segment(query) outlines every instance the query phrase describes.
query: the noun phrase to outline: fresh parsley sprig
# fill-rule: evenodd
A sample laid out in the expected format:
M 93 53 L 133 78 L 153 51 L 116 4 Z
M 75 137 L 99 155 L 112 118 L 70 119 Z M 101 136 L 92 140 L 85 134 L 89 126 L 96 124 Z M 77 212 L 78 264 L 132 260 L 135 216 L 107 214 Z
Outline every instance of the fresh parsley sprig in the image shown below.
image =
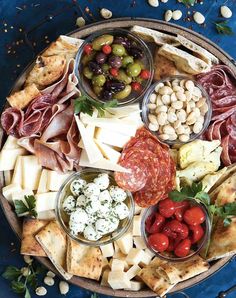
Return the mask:
M 226 35 L 234 35 L 234 33 L 231 27 L 227 25 L 228 23 L 228 21 L 226 20 L 224 21 L 220 21 L 214 22 L 215 26 L 216 29 L 219 34 Z
M 182 0 L 181 2 L 186 6 L 193 6 L 195 4 L 195 0 Z
M 28 195 L 30 196 L 24 196 L 25 202 L 22 200 L 14 200 L 14 205 L 17 216 L 27 215 L 31 216 L 35 218 L 37 218 L 37 213 L 35 209 L 36 207 L 36 200 L 34 196 L 32 195 Z
M 93 110 L 95 107 L 98 111 L 100 117 L 104 116 L 105 112 L 106 109 L 109 108 L 116 107 L 117 105 L 117 100 L 115 100 L 109 101 L 105 103 L 101 103 L 89 98 L 85 95 L 81 95 L 79 98 L 74 101 L 74 110 L 75 114 L 77 114 L 81 112 L 89 114 L 91 116 L 93 112 Z

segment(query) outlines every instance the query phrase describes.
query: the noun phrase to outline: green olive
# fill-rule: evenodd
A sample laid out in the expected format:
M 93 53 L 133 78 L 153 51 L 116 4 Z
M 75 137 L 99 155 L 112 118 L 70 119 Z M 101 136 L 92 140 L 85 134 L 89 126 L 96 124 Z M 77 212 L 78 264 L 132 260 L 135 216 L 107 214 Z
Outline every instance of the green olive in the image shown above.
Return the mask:
M 93 76 L 93 72 L 90 70 L 88 66 L 86 66 L 83 71 L 84 76 L 89 79 L 91 80 Z
M 103 89 L 103 87 L 97 86 L 93 86 L 93 90 L 96 95 L 99 96 L 101 93 Z
M 126 52 L 124 46 L 119 44 L 113 44 L 112 47 L 112 52 L 114 55 L 122 57 Z
M 127 74 L 132 77 L 136 77 L 140 74 L 141 70 L 141 68 L 139 64 L 137 63 L 131 63 L 133 64 L 129 64 L 127 67 Z
M 111 45 L 114 39 L 114 37 L 113 36 L 108 34 L 103 34 L 105 35 L 102 35 L 96 38 L 92 41 L 92 45 L 93 49 L 97 51 L 101 50 L 102 46 L 107 44 L 110 45 Z
M 132 80 L 132 78 L 128 76 L 124 70 L 120 69 L 119 68 L 118 76 L 115 78 L 118 80 L 125 83 L 126 84 L 131 84 Z
M 92 83 L 94 86 L 98 86 L 101 87 L 105 84 L 106 80 L 106 77 L 103 75 L 96 75 L 98 76 L 94 76 L 92 79 Z
M 134 62 L 135 63 L 139 64 L 142 70 L 146 68 L 144 64 L 141 60 L 135 59 Z
M 123 58 L 122 61 L 122 67 L 126 67 L 127 65 L 134 62 L 134 60 L 132 56 L 127 56 Z
M 89 55 L 85 55 L 83 56 L 81 61 L 83 65 L 89 64 L 87 63 L 92 60 L 95 56 L 96 52 L 94 51 Z
M 108 71 L 110 67 L 108 64 L 104 63 L 101 67 L 102 67 L 103 72 L 108 72 Z
M 126 85 L 125 89 L 115 94 L 114 94 L 113 98 L 119 100 L 121 100 L 129 96 L 132 90 L 131 86 L 130 85 Z

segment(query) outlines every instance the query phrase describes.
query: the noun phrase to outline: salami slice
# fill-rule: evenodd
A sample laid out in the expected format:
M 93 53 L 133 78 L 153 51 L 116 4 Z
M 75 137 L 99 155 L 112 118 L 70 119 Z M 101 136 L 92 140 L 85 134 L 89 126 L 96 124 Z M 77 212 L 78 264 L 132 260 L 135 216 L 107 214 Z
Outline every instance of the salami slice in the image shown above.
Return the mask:
M 148 208 L 146 207 L 152 206 L 156 204 L 165 197 L 164 192 L 160 191 L 153 191 L 149 190 L 151 191 L 140 191 L 135 193 L 134 195 L 134 199 L 137 204 L 141 207 L 144 208 Z

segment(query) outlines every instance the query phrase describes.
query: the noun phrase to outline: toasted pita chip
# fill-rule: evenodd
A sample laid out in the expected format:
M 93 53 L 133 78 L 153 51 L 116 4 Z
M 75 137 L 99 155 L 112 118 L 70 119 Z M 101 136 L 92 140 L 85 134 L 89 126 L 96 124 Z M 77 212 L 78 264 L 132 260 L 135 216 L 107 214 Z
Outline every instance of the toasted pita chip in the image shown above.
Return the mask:
M 169 76 L 171 76 L 179 74 L 179 73 L 173 61 L 170 60 L 162 56 L 158 53 L 158 48 L 155 52 L 154 57 L 154 70 L 155 68 L 154 75 L 154 80 L 159 80 Z
M 165 44 L 159 49 L 158 53 L 161 55 L 174 62 L 178 70 L 180 70 L 194 75 L 209 71 L 210 69 L 209 65 L 207 63 L 200 59 L 190 54 L 171 45 L 167 44 Z
M 142 39 L 148 42 L 154 42 L 158 45 L 170 44 L 171 45 L 176 46 L 180 45 L 180 44 L 176 36 L 174 36 L 164 33 L 154 30 L 145 27 L 137 26 L 136 25 L 131 28 L 131 32 L 135 33 L 139 36 L 143 38 Z
M 71 239 L 68 239 L 67 254 L 67 268 L 68 272 L 72 274 L 77 276 L 84 277 L 96 280 L 99 280 L 100 276 L 101 276 L 103 263 L 101 250 L 97 247 L 91 247 L 80 244 Z
M 35 237 L 42 247 L 48 257 L 59 272 L 66 280 L 69 280 L 72 276 L 72 275 L 66 272 L 66 260 L 67 240 L 65 232 L 59 227 L 59 226 L 55 221 L 51 221 L 48 225 L 41 230 Z
M 48 221 L 42 220 L 25 218 L 23 222 L 22 238 L 21 245 L 21 249 L 20 253 L 24 255 L 40 256 L 43 257 L 47 255 L 35 238 L 35 235 L 43 228 L 48 224 Z
M 188 260 L 185 262 L 168 262 L 160 264 L 158 268 L 157 269 L 157 273 L 163 277 L 163 278 L 168 280 L 170 284 L 175 284 L 182 281 L 189 279 L 204 272 L 208 270 L 209 266 L 209 264 L 198 255 L 197 255 Z
M 177 38 L 180 43 L 186 48 L 193 52 L 193 55 L 201 59 L 207 63 L 210 67 L 212 64 L 218 64 L 220 60 L 208 51 L 200 46 L 180 35 L 177 35 Z
M 83 40 L 66 36 L 62 35 L 56 40 L 57 41 L 51 43 L 49 47 L 44 51 L 42 55 L 45 57 L 56 55 L 64 55 L 67 61 L 71 59 L 71 58 L 75 58 L 77 52 L 79 48 L 83 42 Z
M 219 190 L 215 198 L 215 204 L 219 205 L 217 206 L 222 206 L 228 203 L 231 203 L 236 201 L 236 173 L 234 173 L 234 174 L 224 181 L 218 189 Z
M 30 102 L 38 96 L 40 95 L 40 92 L 37 87 L 34 83 L 27 85 L 23 90 L 22 90 L 15 92 L 8 97 L 7 96 L 7 100 L 11 106 L 16 108 L 21 109 L 25 108 Z
M 26 80 L 26 86 L 30 85 L 34 83 L 37 87 L 37 88 L 42 89 L 58 80 L 62 75 L 66 66 L 66 58 L 62 55 L 54 55 L 49 57 L 39 56 L 37 60 L 35 65 L 29 74 Z
M 207 260 L 210 261 L 234 255 L 236 252 L 236 219 L 233 219 L 230 225 L 226 227 L 225 228 L 222 219 L 219 219 L 216 224 L 212 233 L 210 245 L 207 256 Z

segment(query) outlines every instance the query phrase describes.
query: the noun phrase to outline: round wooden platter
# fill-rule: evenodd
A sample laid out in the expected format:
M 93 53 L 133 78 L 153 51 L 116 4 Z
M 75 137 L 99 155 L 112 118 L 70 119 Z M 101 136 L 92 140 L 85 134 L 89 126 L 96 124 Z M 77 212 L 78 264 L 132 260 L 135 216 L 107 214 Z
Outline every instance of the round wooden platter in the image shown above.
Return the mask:
M 177 25 L 151 19 L 141 18 L 122 18 L 118 19 L 112 19 L 112 20 L 95 23 L 74 31 L 68 34 L 70 36 L 79 38 L 83 38 L 99 30 L 107 28 L 128 28 L 137 25 L 147 27 L 171 34 L 179 34 L 200 45 L 209 51 L 217 57 L 218 57 L 221 62 L 229 66 L 234 72 L 236 75 L 236 70 L 235 61 L 219 47 L 211 41 L 197 33 Z M 101 286 L 98 282 L 84 278 L 74 277 L 69 282 L 86 289 L 103 294 L 115 297 L 153 297 L 157 295 L 154 292 L 146 288 L 138 292 L 119 290 L 114 291 L 110 288 Z M 198 283 L 209 277 L 224 266 L 230 261 L 231 257 L 226 257 L 212 263 L 208 271 L 200 275 L 186 281 L 180 283 L 173 288 L 170 293 L 181 291 Z M 18 237 L 21 238 L 22 230 L 22 222 L 16 215 L 11 206 L 1 193 L 0 198 L 0 202 L 9 224 Z M 26 68 L 16 81 L 11 91 L 11 92 L 20 89 L 24 82 L 27 74 L 31 69 L 34 64 L 34 61 L 26 67 Z M 39 257 L 36 259 L 49 269 L 55 272 L 55 268 L 47 258 Z M 3 131 L 0 127 L 0 144 L 3 145 L 5 140 L 5 136 Z M 1 173 L 0 178 L 2 188 L 5 184 L 6 177 Z

